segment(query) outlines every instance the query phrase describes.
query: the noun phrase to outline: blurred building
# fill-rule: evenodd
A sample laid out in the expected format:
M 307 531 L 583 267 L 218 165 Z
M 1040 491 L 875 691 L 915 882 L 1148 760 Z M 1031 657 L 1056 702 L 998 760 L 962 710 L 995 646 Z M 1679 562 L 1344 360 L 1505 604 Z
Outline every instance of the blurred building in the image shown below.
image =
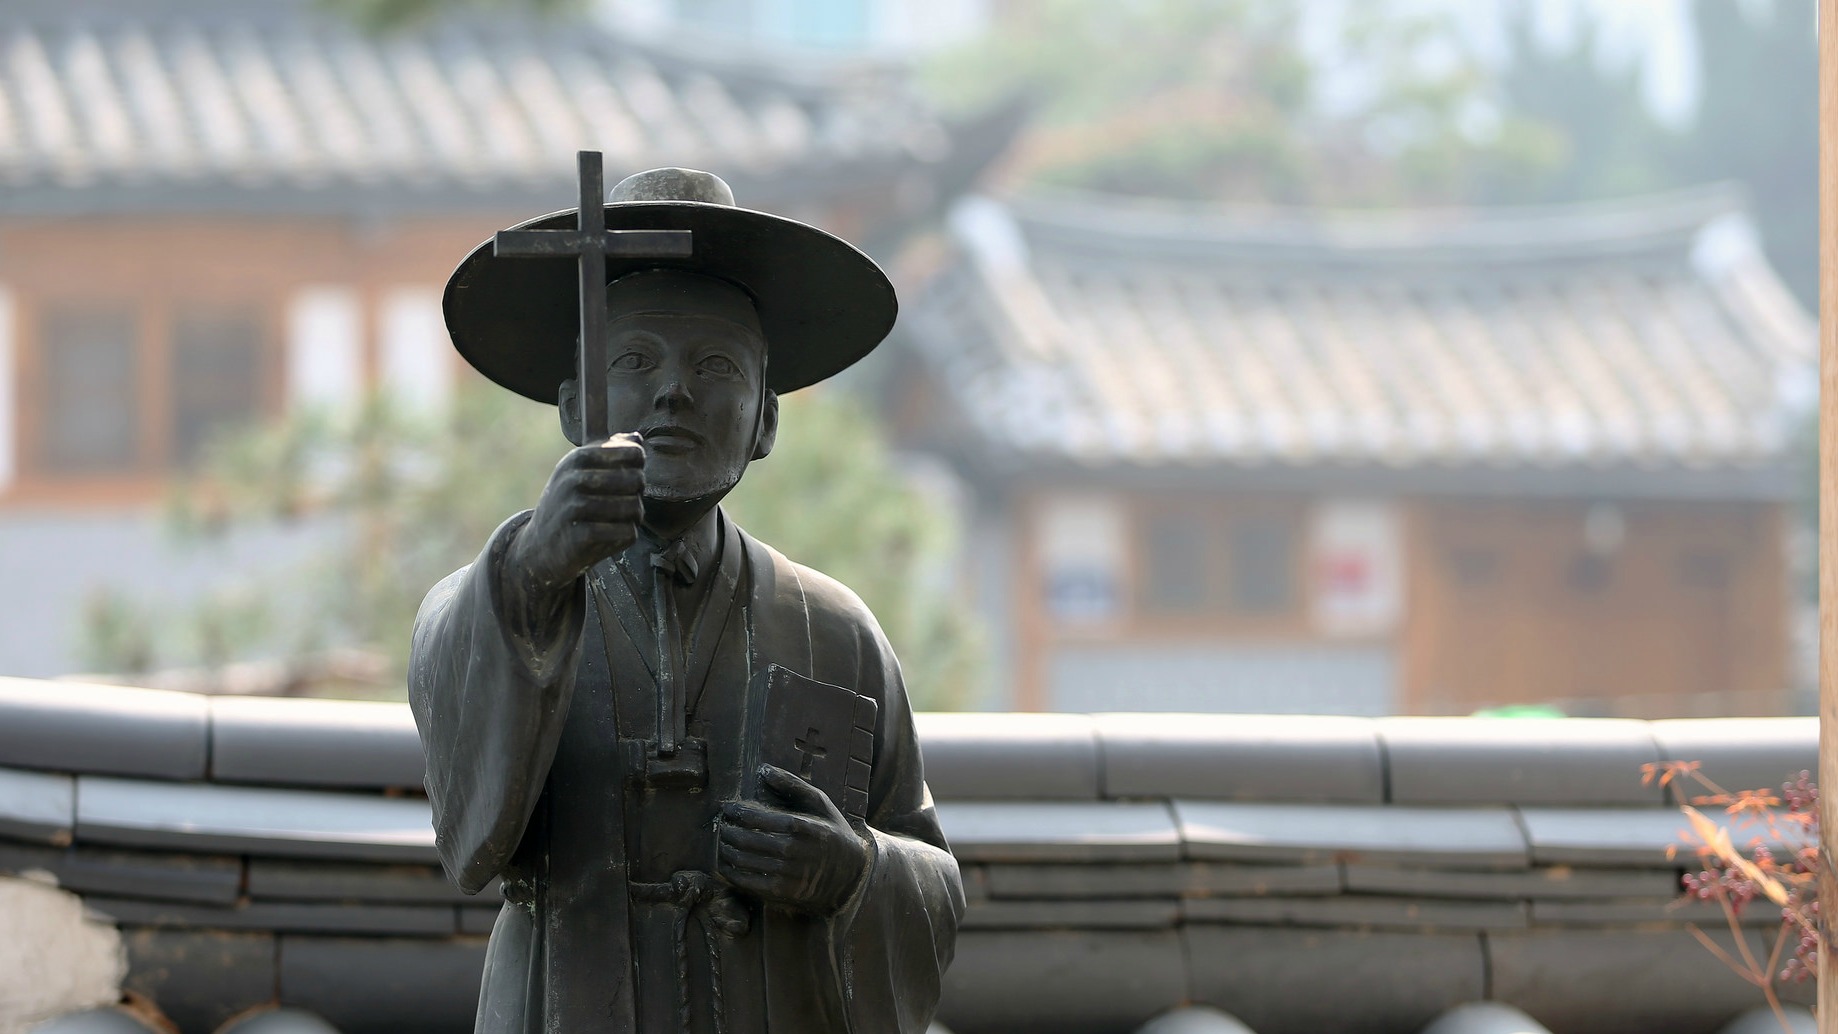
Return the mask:
M 743 204 L 789 214 L 878 248 L 958 194 L 1005 139 L 1004 122 L 948 126 L 915 97 L 901 68 L 860 60 L 798 65 L 673 49 L 666 39 L 640 45 L 589 24 L 476 16 L 378 37 L 363 35 L 310 0 L 12 0 L 0 8 L 0 569 L 0 672 L 49 675 L 70 666 L 76 610 L 88 586 L 105 582 L 130 592 L 198 581 L 197 561 L 169 556 L 147 507 L 217 428 L 303 406 L 341 405 L 380 385 L 417 404 L 438 405 L 464 370 L 444 335 L 439 292 L 457 260 L 501 225 L 572 205 L 575 149 L 603 149 L 610 179 L 665 163 L 713 169 L 730 180 Z
M 999 708 L 1459 713 L 1490 705 L 1551 701 L 1576 714 L 1777 713 L 1789 708 L 1788 505 L 1802 487 L 1816 370 L 1815 329 L 1764 263 L 1736 192 L 1716 189 L 1568 208 L 1342 214 L 1165 206 L 1075 195 L 962 204 L 947 245 L 909 254 L 910 272 L 930 282 L 907 302 L 908 371 L 897 382 L 895 408 L 903 441 L 947 458 L 967 482 L 978 512 L 975 570 L 998 642 L 1013 643 Z

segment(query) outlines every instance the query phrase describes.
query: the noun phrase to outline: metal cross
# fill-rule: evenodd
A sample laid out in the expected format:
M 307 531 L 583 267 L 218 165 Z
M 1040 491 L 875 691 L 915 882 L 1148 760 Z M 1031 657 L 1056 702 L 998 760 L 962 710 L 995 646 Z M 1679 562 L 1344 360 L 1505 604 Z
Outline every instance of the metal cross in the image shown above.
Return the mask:
M 577 155 L 580 202 L 577 226 L 571 229 L 497 231 L 493 243 L 494 257 L 577 259 L 580 289 L 578 386 L 584 442 L 596 442 L 609 437 L 605 328 L 607 323 L 605 257 L 649 259 L 688 258 L 693 252 L 692 230 L 606 230 L 602 154 L 597 151 L 580 151 Z

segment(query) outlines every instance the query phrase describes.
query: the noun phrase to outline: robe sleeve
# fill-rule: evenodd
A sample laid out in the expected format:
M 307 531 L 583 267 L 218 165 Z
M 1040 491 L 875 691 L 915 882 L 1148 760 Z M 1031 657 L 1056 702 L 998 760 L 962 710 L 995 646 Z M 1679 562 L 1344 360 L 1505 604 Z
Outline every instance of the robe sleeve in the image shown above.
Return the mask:
M 475 894 L 503 869 L 517 847 L 542 792 L 569 708 L 585 618 L 585 583 L 577 583 L 557 611 L 539 620 L 505 609 L 500 576 L 505 550 L 531 515 L 526 511 L 507 520 L 491 537 L 478 559 L 437 584 L 427 595 L 416 617 L 409 667 L 409 700 L 427 758 L 425 782 L 432 808 L 437 848 L 446 871 L 463 892 Z
M 849 1027 L 854 1034 L 924 1034 L 940 999 L 943 974 L 953 958 L 957 928 L 965 907 L 960 871 L 939 825 L 926 783 L 911 711 L 896 659 L 872 617 L 859 631 L 861 680 L 856 689 L 878 699 L 877 737 L 865 834 L 871 838 L 872 858 L 862 881 L 836 918 L 834 939 Z

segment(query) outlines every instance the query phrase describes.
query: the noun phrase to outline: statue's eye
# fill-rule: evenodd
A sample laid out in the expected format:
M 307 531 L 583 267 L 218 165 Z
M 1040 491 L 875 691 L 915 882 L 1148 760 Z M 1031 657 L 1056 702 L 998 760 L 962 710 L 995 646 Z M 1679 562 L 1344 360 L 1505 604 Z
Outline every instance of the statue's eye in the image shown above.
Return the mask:
M 648 356 L 636 351 L 632 351 L 623 354 L 614 359 L 609 365 L 611 369 L 629 372 L 641 371 L 649 368 L 652 364 Z
M 731 376 L 738 373 L 738 368 L 733 361 L 723 355 L 711 355 L 704 358 L 700 364 L 703 369 L 718 376 Z

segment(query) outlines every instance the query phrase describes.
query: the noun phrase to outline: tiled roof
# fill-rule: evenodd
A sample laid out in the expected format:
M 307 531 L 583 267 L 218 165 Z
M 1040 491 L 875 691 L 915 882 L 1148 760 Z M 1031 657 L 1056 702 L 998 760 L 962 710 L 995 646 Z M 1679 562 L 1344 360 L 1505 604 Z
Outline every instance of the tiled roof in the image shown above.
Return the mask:
M 976 447 L 1025 462 L 1055 459 L 1092 467 L 1669 468 L 1704 470 L 1780 466 L 1795 417 L 1811 403 L 1816 367 L 1815 326 L 1785 292 L 1760 254 L 1738 192 L 1714 187 L 1648 199 L 1549 208 L 1349 213 L 1182 207 L 1076 196 L 964 201 L 954 216 L 952 254 L 909 304 L 907 327 L 975 430 Z
M 484 192 L 551 188 L 571 174 L 575 149 L 601 148 L 611 171 L 667 163 L 743 170 L 742 177 L 786 178 L 791 170 L 884 160 L 934 162 L 949 150 L 949 136 L 894 72 L 882 65 L 831 65 L 815 71 L 696 55 L 667 41 L 641 46 L 586 23 L 457 16 L 416 31 L 372 37 L 297 0 L 148 0 L 73 0 L 62 5 L 25 0 L 0 8 L 0 192 L 43 199 L 45 192 L 209 188 L 218 198 L 261 187 L 305 188 L 336 196 L 381 188 Z

